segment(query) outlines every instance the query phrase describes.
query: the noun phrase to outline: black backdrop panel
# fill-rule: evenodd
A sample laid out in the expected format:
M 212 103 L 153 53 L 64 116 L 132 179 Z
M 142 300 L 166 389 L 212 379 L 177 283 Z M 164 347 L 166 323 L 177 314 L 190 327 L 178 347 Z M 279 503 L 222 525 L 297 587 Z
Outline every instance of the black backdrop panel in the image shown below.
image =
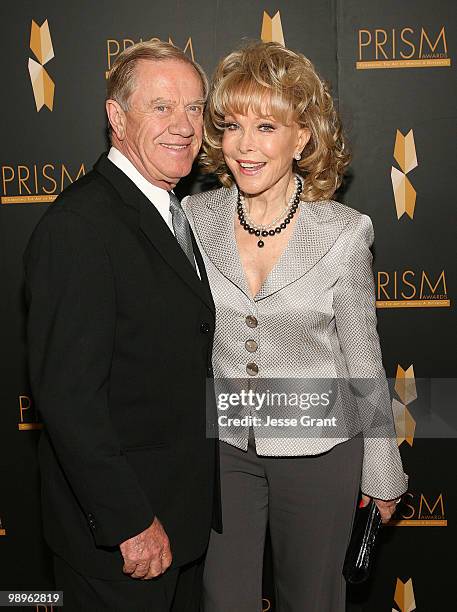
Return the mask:
M 349 176 L 338 199 L 371 216 L 375 230 L 375 275 L 390 282 L 377 289 L 379 301 L 389 300 L 389 307 L 380 304 L 377 317 L 387 375 L 395 378 L 398 368 L 413 365 L 415 377 L 455 377 L 457 329 L 454 305 L 456 295 L 455 212 L 453 181 L 456 174 L 456 4 L 451 0 L 442 0 L 437 7 L 426 0 L 376 3 L 359 0 L 295 0 L 282 3 L 232 0 L 153 3 L 144 0 L 60 3 L 44 0 L 1 5 L 2 53 L 0 57 L 3 91 L 1 104 L 4 123 L 1 152 L 0 250 L 2 346 L 0 398 L 1 405 L 0 588 L 44 588 L 52 586 L 49 555 L 41 535 L 36 456 L 39 422 L 28 387 L 25 357 L 25 334 L 22 286 L 22 253 L 33 229 L 54 195 L 88 169 L 107 146 L 104 107 L 106 72 L 123 46 L 158 36 L 185 49 L 211 74 L 220 58 L 244 41 L 260 38 L 264 10 L 272 19 L 278 12 L 286 45 L 307 54 L 330 85 L 342 113 L 354 157 Z M 408 525 L 387 527 L 383 530 L 376 570 L 370 582 L 362 588 L 350 589 L 350 609 L 367 611 L 452 609 L 453 595 L 450 565 L 443 562 L 455 552 L 455 493 L 453 467 L 455 440 L 416 439 L 400 444 L 406 472 L 410 474 L 410 496 L 401 516 Z M 38 61 L 29 46 L 32 19 L 41 25 L 47 18 L 55 56 L 43 65 L 55 85 L 52 111 L 45 107 L 37 112 L 27 66 L 29 58 Z M 392 167 L 402 171 L 393 153 L 398 129 L 404 136 L 412 130 L 418 165 L 405 173 L 417 195 L 414 216 L 397 216 L 391 178 Z M 267 554 L 264 585 L 264 609 L 274 610 L 272 572 Z M 414 299 L 422 299 L 421 283 L 425 278 L 432 283 L 427 307 L 411 307 L 411 301 L 400 294 L 415 291 Z M 396 585 L 410 581 L 415 599 L 403 607 L 394 599 Z M 207 187 L 196 172 L 179 186 L 182 194 Z M 446 292 L 447 305 L 436 307 L 436 299 Z M 413 400 L 407 407 L 413 417 L 418 415 Z M 407 271 L 414 288 L 401 281 Z

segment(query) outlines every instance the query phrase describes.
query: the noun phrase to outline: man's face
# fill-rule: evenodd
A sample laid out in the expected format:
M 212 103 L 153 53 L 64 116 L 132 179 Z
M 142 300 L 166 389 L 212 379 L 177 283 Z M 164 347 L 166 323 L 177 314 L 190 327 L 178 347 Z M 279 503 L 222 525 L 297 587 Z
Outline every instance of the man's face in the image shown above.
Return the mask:
M 149 182 L 168 190 L 174 187 L 180 179 L 190 173 L 192 164 L 200 149 L 202 141 L 203 111 L 204 105 L 202 82 L 198 73 L 190 64 L 175 60 L 157 61 L 140 60 L 137 64 L 135 74 L 135 88 L 129 99 L 129 110 L 125 112 L 121 142 L 121 150 Z

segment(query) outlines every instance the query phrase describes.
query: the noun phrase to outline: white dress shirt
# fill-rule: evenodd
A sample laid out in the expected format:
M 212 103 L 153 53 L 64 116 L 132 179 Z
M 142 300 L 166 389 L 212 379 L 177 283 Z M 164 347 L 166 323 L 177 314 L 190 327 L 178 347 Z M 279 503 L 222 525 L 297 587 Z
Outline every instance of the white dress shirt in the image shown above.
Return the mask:
M 170 197 L 168 191 L 152 184 L 139 172 L 128 158 L 116 148 L 112 146 L 108 155 L 108 159 L 129 177 L 132 181 L 142 192 L 147 198 L 156 208 L 168 226 L 171 232 L 174 234 L 170 209 Z
M 158 211 L 164 220 L 171 232 L 175 235 L 172 223 L 172 217 L 170 209 L 170 199 L 169 192 L 150 183 L 136 168 L 128 158 L 112 145 L 108 154 L 108 159 L 122 171 L 135 184 Z M 201 278 L 197 262 L 195 261 L 197 274 Z

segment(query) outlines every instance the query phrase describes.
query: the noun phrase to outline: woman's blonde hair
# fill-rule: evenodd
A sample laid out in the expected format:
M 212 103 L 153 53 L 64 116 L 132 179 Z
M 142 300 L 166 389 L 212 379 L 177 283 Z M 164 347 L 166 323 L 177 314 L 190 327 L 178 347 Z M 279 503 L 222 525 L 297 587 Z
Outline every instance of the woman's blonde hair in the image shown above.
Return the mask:
M 317 74 L 312 63 L 303 55 L 285 48 L 278 43 L 256 42 L 230 54 L 219 63 L 213 78 L 205 114 L 203 151 L 200 156 L 200 162 L 204 172 L 216 174 L 223 185 L 229 187 L 235 182 L 225 162 L 222 150 L 222 138 L 225 127 L 225 115 L 232 113 L 246 115 L 250 108 L 257 116 L 270 116 L 287 125 L 295 121 L 300 128 L 307 127 L 311 133 L 311 138 L 303 150 L 301 159 L 293 162 L 293 169 L 305 179 L 301 199 L 308 201 L 316 201 L 330 198 L 341 184 L 344 171 L 350 160 L 350 155 L 345 144 L 340 121 L 327 85 Z

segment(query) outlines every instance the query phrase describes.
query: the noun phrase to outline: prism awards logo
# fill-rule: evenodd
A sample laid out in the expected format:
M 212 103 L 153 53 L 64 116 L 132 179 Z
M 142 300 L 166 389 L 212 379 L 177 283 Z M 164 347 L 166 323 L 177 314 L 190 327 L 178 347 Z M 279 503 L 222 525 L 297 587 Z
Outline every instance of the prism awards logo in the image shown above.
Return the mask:
M 416 493 L 409 491 L 402 497 L 402 503 L 394 518 L 387 523 L 388 526 L 397 527 L 447 527 L 448 523 L 446 518 L 444 506 L 443 494 L 441 493 L 434 499 L 429 495 L 426 497 L 424 493 Z
M 358 61 L 356 61 L 356 69 L 360 70 L 373 69 L 414 68 L 451 67 L 451 60 L 448 54 L 445 25 L 444 24 L 439 32 L 424 28 L 416 29 L 409 27 L 385 29 L 381 28 L 371 29 L 358 29 Z
M 392 608 L 392 612 L 413 612 L 416 608 L 412 579 L 410 577 L 407 582 L 403 583 L 401 579 L 397 578 L 396 586 L 394 596 L 394 601 L 398 608 Z
M 45 105 L 51 112 L 53 109 L 54 93 L 55 85 L 44 67 L 44 65 L 54 57 L 53 47 L 50 34 L 49 25 L 46 19 L 40 27 L 33 19 L 32 21 L 30 39 L 30 48 L 38 60 L 37 62 L 29 57 L 28 68 L 33 90 L 37 112 Z
M 0 537 L 2 536 L 6 536 L 6 530 L 3 525 L 1 517 L 0 518 Z
M 405 136 L 397 129 L 394 150 L 394 157 L 401 169 L 401 171 L 394 166 L 391 169 L 391 178 L 395 201 L 397 216 L 399 220 L 405 213 L 413 220 L 416 198 L 416 192 L 406 175 L 409 172 L 418 166 L 413 132 L 412 128 Z
M 78 166 L 79 161 L 74 167 L 61 163 L 52 163 L 5 165 L 1 167 L 1 183 L 2 187 L 1 204 L 24 204 L 47 203 L 53 202 L 64 188 L 85 174 L 85 167 L 83 162 Z
M 18 425 L 18 429 L 21 431 L 38 430 L 42 429 L 43 425 L 39 420 L 38 413 L 36 409 L 34 408 L 32 400 L 29 396 L 25 395 L 19 395 L 19 415 L 20 419 Z
M 261 40 L 264 42 L 275 42 L 279 43 L 284 46 L 285 46 L 284 38 L 280 14 L 279 10 L 272 18 L 265 10 L 263 16 L 261 35 Z
M 416 423 L 408 408 L 408 404 L 417 399 L 417 393 L 413 365 L 409 365 L 409 369 L 405 370 L 398 364 L 394 388 L 400 400 L 393 398 L 392 402 L 392 406 L 397 436 L 397 442 L 399 447 L 405 441 L 412 447 L 415 433 Z
M 138 42 L 143 42 L 143 38 L 140 38 L 136 41 L 131 38 L 126 38 L 122 39 L 106 39 L 107 59 L 107 68 L 105 72 L 105 78 L 107 78 L 110 70 L 115 60 L 120 53 L 129 47 L 132 46 Z M 181 47 L 186 54 L 195 62 L 195 55 L 191 36 L 189 36 L 184 47 Z M 169 35 L 168 42 L 174 46 L 178 47 Z M 161 40 L 157 37 L 153 37 L 145 40 L 156 41 Z
M 422 270 L 408 270 L 378 271 L 377 279 L 376 308 L 423 307 L 451 307 L 451 302 L 448 292 L 445 272 L 444 269 L 435 274 Z

